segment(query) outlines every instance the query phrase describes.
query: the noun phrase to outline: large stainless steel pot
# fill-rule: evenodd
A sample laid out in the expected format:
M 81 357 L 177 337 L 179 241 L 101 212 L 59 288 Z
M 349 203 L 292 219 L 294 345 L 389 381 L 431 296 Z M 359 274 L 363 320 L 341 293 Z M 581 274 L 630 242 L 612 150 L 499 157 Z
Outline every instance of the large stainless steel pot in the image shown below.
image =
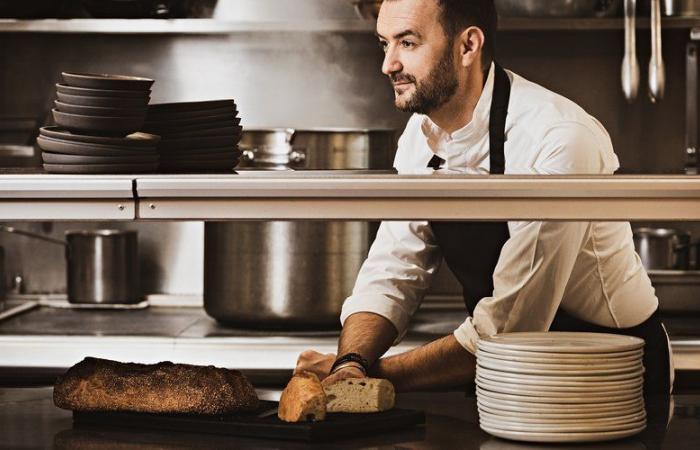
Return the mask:
M 4 248 L 0 245 L 0 312 L 3 308 L 3 303 L 6 298 L 6 280 L 4 260 L 5 260 Z
M 691 237 L 689 233 L 679 230 L 663 228 L 639 228 L 634 230 L 633 237 L 636 250 L 642 261 L 643 266 L 648 270 L 688 270 L 690 267 L 690 261 Z
M 662 4 L 663 13 L 668 16 L 696 17 L 700 15 L 700 0 L 663 0 Z
M 359 269 L 367 254 L 376 224 L 357 222 L 272 221 L 268 222 L 209 222 L 205 224 L 204 305 L 206 312 L 221 323 L 232 326 L 277 329 L 331 328 L 339 327 L 339 317 L 343 301 L 351 292 Z M 329 169 L 391 169 L 396 144 L 394 130 L 370 130 L 324 129 L 318 130 L 259 129 L 245 131 L 240 145 L 249 154 L 242 167 L 273 170 L 297 168 L 320 170 Z
M 495 0 L 495 5 L 499 15 L 507 17 L 607 17 L 616 15 L 620 12 L 622 0 L 512 0 Z
M 140 299 L 137 235 L 137 231 L 105 230 L 79 230 L 66 232 L 66 242 L 34 233 L 0 225 L 0 230 L 41 240 L 65 247 L 67 290 L 68 301 L 72 303 L 127 304 L 139 303 Z

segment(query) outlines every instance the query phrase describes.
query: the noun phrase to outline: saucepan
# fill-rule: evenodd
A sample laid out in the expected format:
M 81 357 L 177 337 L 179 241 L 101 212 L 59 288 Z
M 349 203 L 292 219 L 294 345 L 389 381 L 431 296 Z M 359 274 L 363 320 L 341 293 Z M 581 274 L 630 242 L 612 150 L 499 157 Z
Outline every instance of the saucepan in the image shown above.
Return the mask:
M 665 228 L 645 228 L 636 228 L 633 232 L 634 245 L 642 261 L 643 266 L 648 270 L 688 270 L 697 265 L 694 259 L 693 251 L 698 247 L 698 243 L 691 243 L 691 234 L 681 230 Z
M 21 230 L 0 224 L 0 231 L 22 235 L 65 247 L 68 302 L 74 303 L 123 304 L 139 303 L 140 297 L 137 240 L 137 231 L 105 230 L 82 230 L 66 231 L 66 241 L 51 238 L 38 234 Z

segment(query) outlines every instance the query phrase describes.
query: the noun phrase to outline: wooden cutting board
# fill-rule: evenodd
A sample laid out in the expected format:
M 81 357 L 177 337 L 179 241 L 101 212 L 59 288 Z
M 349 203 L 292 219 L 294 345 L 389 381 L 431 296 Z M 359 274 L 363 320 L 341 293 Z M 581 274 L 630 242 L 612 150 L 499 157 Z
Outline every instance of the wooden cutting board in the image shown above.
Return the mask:
M 297 423 L 287 423 L 278 419 L 276 415 L 259 419 L 258 415 L 278 406 L 278 402 L 261 401 L 259 410 L 253 413 L 214 416 L 196 415 L 171 415 L 119 412 L 73 412 L 73 419 L 76 424 L 103 425 L 173 431 L 209 433 L 245 437 L 306 441 L 327 441 L 353 437 L 357 437 L 358 429 L 365 436 L 419 426 L 425 424 L 425 414 L 421 411 L 395 409 L 380 413 L 358 414 L 328 414 L 325 421 Z

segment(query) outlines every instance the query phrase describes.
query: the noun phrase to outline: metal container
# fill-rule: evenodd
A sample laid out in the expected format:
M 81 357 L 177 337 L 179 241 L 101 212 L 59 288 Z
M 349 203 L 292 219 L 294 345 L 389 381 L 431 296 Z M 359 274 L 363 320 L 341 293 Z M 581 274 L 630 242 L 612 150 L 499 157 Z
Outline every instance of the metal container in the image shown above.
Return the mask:
M 274 329 L 314 329 L 339 327 L 339 317 L 344 299 L 350 295 L 358 272 L 367 254 L 377 224 L 364 222 L 267 221 L 263 222 L 206 222 L 205 227 L 204 291 L 204 306 L 207 313 L 225 325 Z M 394 130 L 365 130 L 331 129 L 311 130 L 276 129 L 263 130 L 245 130 L 240 145 L 247 154 L 242 167 L 273 170 L 306 169 L 391 169 L 396 144 Z
M 671 16 L 694 17 L 700 16 L 700 0 L 662 0 L 662 8 L 664 15 Z
M 506 17 L 608 17 L 618 15 L 621 10 L 622 0 L 549 0 L 545 1 L 541 0 L 495 0 L 495 5 L 499 15 Z
M 137 303 L 140 298 L 137 235 L 137 231 L 103 230 L 93 231 L 68 231 L 66 235 L 68 245 L 66 249 L 68 300 L 73 303 L 122 304 Z
M 691 238 L 689 233 L 679 230 L 663 228 L 639 228 L 634 230 L 633 235 L 634 243 L 636 250 L 642 261 L 643 266 L 648 270 L 688 270 L 690 266 L 690 252 L 691 246 L 690 242 Z
M 5 257 L 4 248 L 0 245 L 0 312 L 3 308 L 3 303 L 6 298 L 6 293 L 7 283 L 5 271 Z

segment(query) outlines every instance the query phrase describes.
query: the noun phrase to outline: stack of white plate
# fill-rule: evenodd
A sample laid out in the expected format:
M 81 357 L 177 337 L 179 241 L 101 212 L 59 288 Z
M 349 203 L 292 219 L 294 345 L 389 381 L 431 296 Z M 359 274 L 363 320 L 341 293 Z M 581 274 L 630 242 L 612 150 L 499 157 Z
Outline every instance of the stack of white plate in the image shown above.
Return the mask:
M 548 332 L 544 333 L 507 333 L 484 338 L 478 342 L 476 383 L 480 425 L 483 430 L 495 436 L 514 440 L 534 442 L 589 442 L 619 439 L 639 433 L 646 427 L 646 415 L 643 397 L 643 339 L 620 335 L 596 333 Z

